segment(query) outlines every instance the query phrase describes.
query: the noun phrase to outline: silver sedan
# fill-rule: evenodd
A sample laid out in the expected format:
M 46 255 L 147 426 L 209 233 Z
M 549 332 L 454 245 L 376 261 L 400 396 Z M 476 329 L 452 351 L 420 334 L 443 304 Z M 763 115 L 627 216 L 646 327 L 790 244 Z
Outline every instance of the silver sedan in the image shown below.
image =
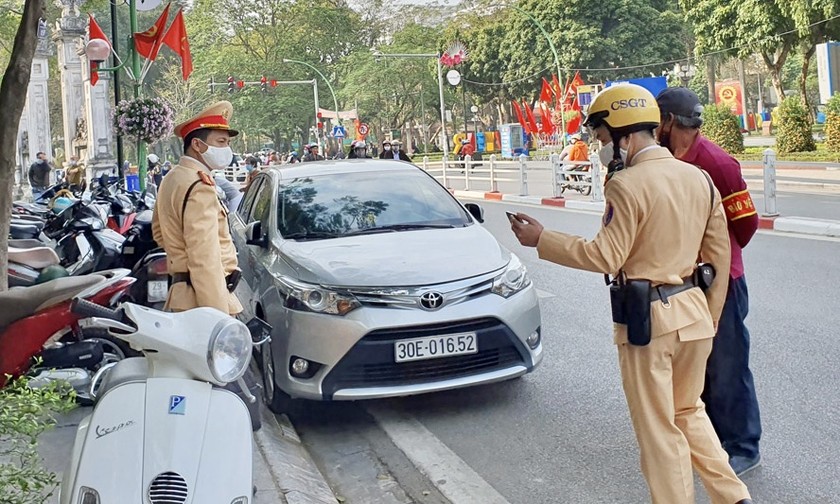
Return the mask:
M 462 205 L 433 178 L 412 164 L 383 160 L 352 160 L 303 164 L 263 171 L 252 183 L 238 208 L 229 219 L 244 276 L 238 292 L 248 314 L 259 316 L 272 326 L 272 342 L 259 349 L 267 404 L 275 411 L 287 411 L 294 397 L 315 400 L 349 400 L 398 396 L 445 390 L 516 378 L 533 370 L 541 360 L 540 311 L 536 292 L 520 259 L 500 245 L 482 225 L 482 210 L 475 204 Z

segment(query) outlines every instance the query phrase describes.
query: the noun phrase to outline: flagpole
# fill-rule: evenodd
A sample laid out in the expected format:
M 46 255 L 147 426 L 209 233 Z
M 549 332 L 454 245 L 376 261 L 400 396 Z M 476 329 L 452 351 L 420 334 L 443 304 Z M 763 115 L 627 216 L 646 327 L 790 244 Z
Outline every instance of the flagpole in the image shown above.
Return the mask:
M 112 52 L 117 64 L 123 63 L 118 54 L 119 45 L 118 44 L 119 39 L 118 30 L 117 11 L 116 2 L 110 1 L 110 6 L 112 41 Z M 122 136 L 116 135 L 117 173 L 120 181 L 124 180 L 123 164 L 124 154 Z M 121 100 L 121 81 L 119 71 L 114 72 L 114 105 L 116 106 Z
M 138 32 L 137 19 L 137 0 L 129 0 L 130 27 L 131 31 L 130 50 L 132 72 L 134 77 L 133 92 L 135 99 L 140 97 L 141 91 L 141 67 L 139 55 L 136 49 L 134 36 Z M 137 163 L 139 171 L 139 182 L 141 191 L 146 190 L 146 185 L 147 167 L 145 162 L 146 154 L 146 147 L 144 143 L 138 139 L 137 144 Z
M 533 15 L 522 9 L 514 5 L 513 4 L 512 8 L 525 15 L 537 26 L 548 42 L 549 46 L 554 58 L 554 62 L 557 70 L 558 79 L 562 81 L 562 70 L 560 66 L 558 54 L 551 38 L 543 26 Z M 566 126 L 564 104 L 562 100 L 560 104 L 562 133 L 561 134 L 561 145 L 565 146 L 565 142 Z

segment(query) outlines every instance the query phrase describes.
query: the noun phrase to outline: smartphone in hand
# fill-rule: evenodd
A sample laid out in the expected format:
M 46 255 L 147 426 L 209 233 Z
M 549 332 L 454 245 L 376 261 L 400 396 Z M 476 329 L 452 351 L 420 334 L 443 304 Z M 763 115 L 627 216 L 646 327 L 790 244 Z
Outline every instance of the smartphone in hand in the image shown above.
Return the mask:
M 521 223 L 523 222 L 518 218 L 517 219 L 516 213 L 508 211 L 505 211 L 506 214 L 509 220 L 511 220 Z

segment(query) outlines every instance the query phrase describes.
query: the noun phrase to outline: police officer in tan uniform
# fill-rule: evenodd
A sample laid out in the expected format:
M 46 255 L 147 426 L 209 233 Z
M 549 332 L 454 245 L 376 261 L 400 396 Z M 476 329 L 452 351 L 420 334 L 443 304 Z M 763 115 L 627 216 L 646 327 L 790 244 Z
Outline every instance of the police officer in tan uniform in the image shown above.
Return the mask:
M 606 206 L 600 231 L 593 240 L 545 229 L 534 219 L 522 213 L 511 219 L 512 229 L 523 246 L 535 246 L 541 258 L 565 266 L 612 275 L 610 295 L 623 386 L 640 449 L 641 465 L 654 504 L 687 504 L 695 502 L 692 466 L 699 474 L 714 504 L 751 504 L 748 488 L 736 477 L 699 398 L 704 386 L 704 371 L 727 290 L 730 255 L 727 227 L 720 196 L 703 171 L 675 159 L 667 149 L 657 146 L 653 134 L 661 117 L 654 97 L 642 87 L 630 84 L 609 87 L 593 99 L 585 124 L 592 129 L 605 126 L 613 137 L 613 156 L 605 189 Z M 708 266 L 698 267 L 698 258 L 720 272 L 712 281 Z M 621 148 L 626 149 L 626 160 L 622 159 Z
M 230 236 L 226 209 L 219 199 L 211 170 L 226 168 L 233 156 L 229 140 L 239 133 L 229 127 L 229 121 L 232 115 L 232 104 L 221 100 L 193 118 L 175 127 L 175 134 L 184 139 L 184 154 L 163 180 L 157 196 L 153 219 L 153 237 L 166 251 L 171 284 L 165 308 L 174 311 L 181 311 L 199 307 L 212 307 L 232 315 L 242 312 L 242 307 L 233 292 L 239 277 L 236 252 Z

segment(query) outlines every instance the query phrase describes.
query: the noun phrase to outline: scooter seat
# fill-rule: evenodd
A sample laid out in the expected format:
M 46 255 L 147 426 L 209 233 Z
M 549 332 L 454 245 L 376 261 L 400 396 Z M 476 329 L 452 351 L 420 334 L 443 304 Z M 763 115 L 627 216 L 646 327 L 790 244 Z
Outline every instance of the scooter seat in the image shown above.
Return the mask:
M 28 249 L 48 246 L 46 243 L 39 240 L 33 239 L 13 239 L 8 241 L 8 247 L 12 248 L 21 249 Z
M 24 265 L 36 269 L 42 269 L 48 266 L 60 264 L 60 259 L 54 250 L 42 244 L 41 246 L 30 248 L 15 248 L 10 246 L 8 250 L 8 261 Z
M 101 275 L 87 275 L 83 276 L 59 278 L 45 283 L 28 287 L 15 287 L 0 293 L 0 329 L 18 320 L 31 315 L 40 310 L 70 299 L 79 293 L 96 284 L 104 281 L 105 277 Z
M 38 237 L 41 231 L 37 226 L 33 225 L 24 224 L 20 224 L 10 223 L 10 230 L 9 234 L 12 239 L 25 239 L 34 238 Z
M 40 231 L 45 227 L 46 223 L 44 220 L 35 218 L 19 218 L 13 217 L 10 222 L 11 225 L 20 226 L 32 226 L 36 227 Z
M 34 204 L 26 202 L 14 202 L 14 206 L 19 208 L 29 213 L 37 215 L 45 215 L 49 213 L 50 209 L 43 205 Z

